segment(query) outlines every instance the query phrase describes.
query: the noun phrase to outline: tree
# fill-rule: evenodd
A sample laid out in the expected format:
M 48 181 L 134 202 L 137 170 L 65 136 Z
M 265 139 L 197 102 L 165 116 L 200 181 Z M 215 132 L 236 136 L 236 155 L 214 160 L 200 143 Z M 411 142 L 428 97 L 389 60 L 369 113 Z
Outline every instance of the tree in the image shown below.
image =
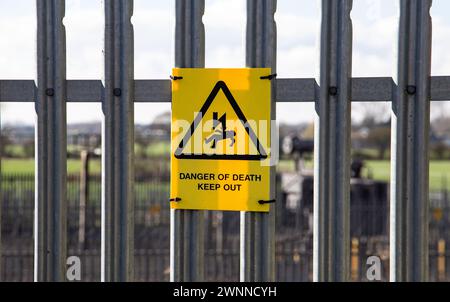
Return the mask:
M 441 160 L 445 159 L 448 148 L 445 143 L 441 142 L 438 142 L 432 145 L 432 150 L 434 154 L 436 157 L 436 159 Z
M 307 127 L 305 129 L 302 134 L 302 138 L 305 139 L 314 139 L 314 123 L 309 123 Z
M 384 159 L 386 154 L 386 151 L 389 149 L 390 145 L 391 131 L 389 127 L 374 127 L 376 128 L 372 128 L 368 134 L 367 139 L 367 143 L 371 146 L 377 148 L 378 152 L 378 158 L 380 159 Z
M 146 152 L 145 152 L 149 144 L 150 144 L 150 140 L 144 134 L 142 130 L 135 132 L 135 146 L 134 148 L 135 152 L 135 156 L 138 158 L 145 158 L 146 156 Z
M 370 127 L 368 128 L 374 127 L 378 124 L 386 122 L 389 120 L 390 115 L 389 104 L 357 103 L 352 105 L 352 109 L 354 112 L 353 117 L 357 117 L 359 121 L 358 124 L 362 127 Z
M 27 140 L 22 144 L 24 156 L 27 158 L 33 158 L 34 156 L 35 147 L 34 142 L 33 140 Z
M 6 154 L 7 145 L 8 147 L 11 143 L 10 139 L 6 130 L 5 132 L 5 129 L 1 129 L 0 134 L 0 156 L 5 156 Z

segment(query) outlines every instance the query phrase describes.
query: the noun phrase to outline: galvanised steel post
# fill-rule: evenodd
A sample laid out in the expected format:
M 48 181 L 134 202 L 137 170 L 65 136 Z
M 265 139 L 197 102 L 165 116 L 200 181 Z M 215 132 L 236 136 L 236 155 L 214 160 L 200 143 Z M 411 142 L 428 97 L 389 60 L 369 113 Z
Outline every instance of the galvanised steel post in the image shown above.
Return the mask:
M 333 1 L 323 0 L 322 5 L 320 60 L 320 81 L 319 98 L 316 103 L 314 170 L 314 237 L 313 258 L 314 281 L 318 282 L 341 281 L 349 281 L 350 241 L 350 156 L 351 146 L 350 142 L 351 126 L 351 83 L 352 61 L 352 25 L 350 17 L 352 6 L 352 0 Z
M 37 16 L 37 85 L 35 109 L 36 113 L 36 152 L 35 167 L 36 171 L 35 188 L 35 215 L 34 236 L 35 242 L 34 265 L 34 281 L 65 281 L 67 235 L 67 223 L 66 216 L 67 212 L 66 193 L 66 61 L 65 28 L 62 21 L 65 13 L 65 1 L 51 0 L 36 0 Z
M 2 230 L 1 226 L 2 222 L 1 216 L 2 218 L 2 209 L 3 205 L 2 190 L 2 163 L 3 149 L 2 142 L 3 144 L 2 137 L 2 129 L 1 124 L 2 126 L 1 119 L 1 109 L 2 107 L 0 102 L 0 282 L 2 281 L 2 277 L 1 279 L 2 273 L 2 245 L 1 241 L 2 237 Z M 1 87 L 0 89 L 0 95 L 1 93 Z
M 102 147 L 102 231 L 101 254 L 101 280 L 106 282 L 117 281 L 132 281 L 134 277 L 134 200 L 133 192 L 134 172 L 134 56 L 133 27 L 130 20 L 133 13 L 133 0 L 104 0 L 105 15 L 104 52 L 105 67 L 104 74 L 104 91 L 102 109 L 103 114 L 102 135 L 103 140 Z
M 240 245 L 240 281 L 254 282 L 275 281 L 275 206 L 272 205 L 269 213 L 241 212 Z M 276 9 L 276 0 L 247 0 L 246 56 L 246 63 L 247 67 L 271 67 L 274 75 L 276 72 L 276 25 L 274 20 L 274 16 Z M 272 80 L 272 120 L 276 120 L 276 108 L 275 104 L 276 86 L 276 80 Z M 275 196 L 275 166 L 271 167 L 271 196 Z
M 171 210 L 170 251 L 170 281 L 203 281 L 204 269 L 204 212 L 193 210 Z M 176 0 L 175 54 L 175 66 L 182 68 L 199 68 L 204 67 L 205 57 L 205 39 L 204 26 L 202 20 L 204 12 L 204 0 Z
M 392 106 L 391 183 L 390 240 L 390 280 L 402 282 L 416 282 L 428 280 L 428 228 L 429 202 L 429 146 L 430 112 L 431 55 L 432 25 L 430 13 L 432 0 L 400 0 L 399 38 L 398 43 L 398 69 L 395 81 L 397 85 L 394 96 Z

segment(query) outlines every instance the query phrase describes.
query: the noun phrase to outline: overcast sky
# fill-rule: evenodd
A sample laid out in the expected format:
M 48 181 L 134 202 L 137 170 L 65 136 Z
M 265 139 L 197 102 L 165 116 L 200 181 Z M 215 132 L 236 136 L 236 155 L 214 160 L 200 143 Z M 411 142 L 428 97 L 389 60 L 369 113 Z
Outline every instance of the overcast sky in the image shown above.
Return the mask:
M 353 76 L 390 76 L 394 73 L 398 11 L 397 1 L 387 0 L 354 0 L 352 15 L 354 29 Z M 276 16 L 278 39 L 278 77 L 316 77 L 319 57 L 317 45 L 320 24 L 319 1 L 303 0 L 279 0 Z M 173 65 L 174 7 L 174 0 L 134 0 L 134 15 L 132 20 L 135 33 L 135 78 L 140 79 L 167 79 Z M 67 36 L 67 79 L 100 79 L 102 74 L 102 44 L 103 8 L 100 0 L 66 0 L 66 16 L 64 20 Z M 35 55 L 35 36 L 36 20 L 34 8 L 35 0 L 0 0 L 0 79 L 34 79 L 36 70 Z M 206 0 L 204 20 L 206 31 L 206 67 L 245 67 L 245 0 Z M 434 0 L 432 9 L 433 25 L 433 75 L 450 75 L 450 0 Z M 277 104 L 277 116 L 281 122 L 295 123 L 313 120 L 313 104 Z M 2 104 L 2 123 L 34 123 L 33 104 Z M 69 123 L 100 120 L 101 113 L 99 104 L 77 104 L 67 105 Z M 135 119 L 137 123 L 150 123 L 156 115 L 170 109 L 168 104 L 149 105 L 145 104 L 135 104 Z

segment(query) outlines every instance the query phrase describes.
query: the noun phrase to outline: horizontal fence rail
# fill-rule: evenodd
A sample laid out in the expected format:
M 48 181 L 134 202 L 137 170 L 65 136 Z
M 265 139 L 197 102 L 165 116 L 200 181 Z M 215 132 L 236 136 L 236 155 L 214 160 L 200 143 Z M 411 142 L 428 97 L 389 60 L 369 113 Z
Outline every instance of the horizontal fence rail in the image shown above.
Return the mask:
M 352 88 L 351 90 L 352 102 L 390 102 L 393 98 L 392 93 L 396 90 L 397 86 L 392 77 L 376 77 L 360 78 L 352 78 Z M 305 79 L 299 78 L 281 78 L 276 80 L 276 101 L 282 103 L 296 103 L 315 102 L 316 98 L 316 94 L 319 86 L 314 78 Z M 155 79 L 157 80 L 134 80 L 134 102 L 139 103 L 171 103 L 171 80 Z M 101 80 L 67 80 L 67 102 L 101 102 L 103 87 Z M 0 80 L 0 102 L 34 102 L 36 87 L 33 80 Z M 431 101 L 450 101 L 450 76 L 432 76 L 430 86 L 430 97 Z

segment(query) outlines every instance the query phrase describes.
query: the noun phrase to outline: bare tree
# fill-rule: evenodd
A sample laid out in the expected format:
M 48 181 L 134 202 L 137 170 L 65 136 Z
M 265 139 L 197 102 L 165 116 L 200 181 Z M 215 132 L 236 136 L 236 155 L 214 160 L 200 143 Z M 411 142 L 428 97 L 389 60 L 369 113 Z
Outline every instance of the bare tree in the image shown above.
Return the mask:
M 354 120 L 353 122 L 358 122 L 361 126 L 368 127 L 372 127 L 380 123 L 383 123 L 388 121 L 390 117 L 390 105 L 387 103 L 376 103 L 378 104 L 370 103 L 356 103 L 352 105 L 352 116 Z
M 376 127 L 372 129 L 371 129 L 368 135 L 367 139 L 368 145 L 373 146 L 377 149 L 378 153 L 378 159 L 380 159 L 381 160 L 385 158 L 386 152 L 389 148 L 390 146 L 390 142 L 391 132 L 389 127 Z

